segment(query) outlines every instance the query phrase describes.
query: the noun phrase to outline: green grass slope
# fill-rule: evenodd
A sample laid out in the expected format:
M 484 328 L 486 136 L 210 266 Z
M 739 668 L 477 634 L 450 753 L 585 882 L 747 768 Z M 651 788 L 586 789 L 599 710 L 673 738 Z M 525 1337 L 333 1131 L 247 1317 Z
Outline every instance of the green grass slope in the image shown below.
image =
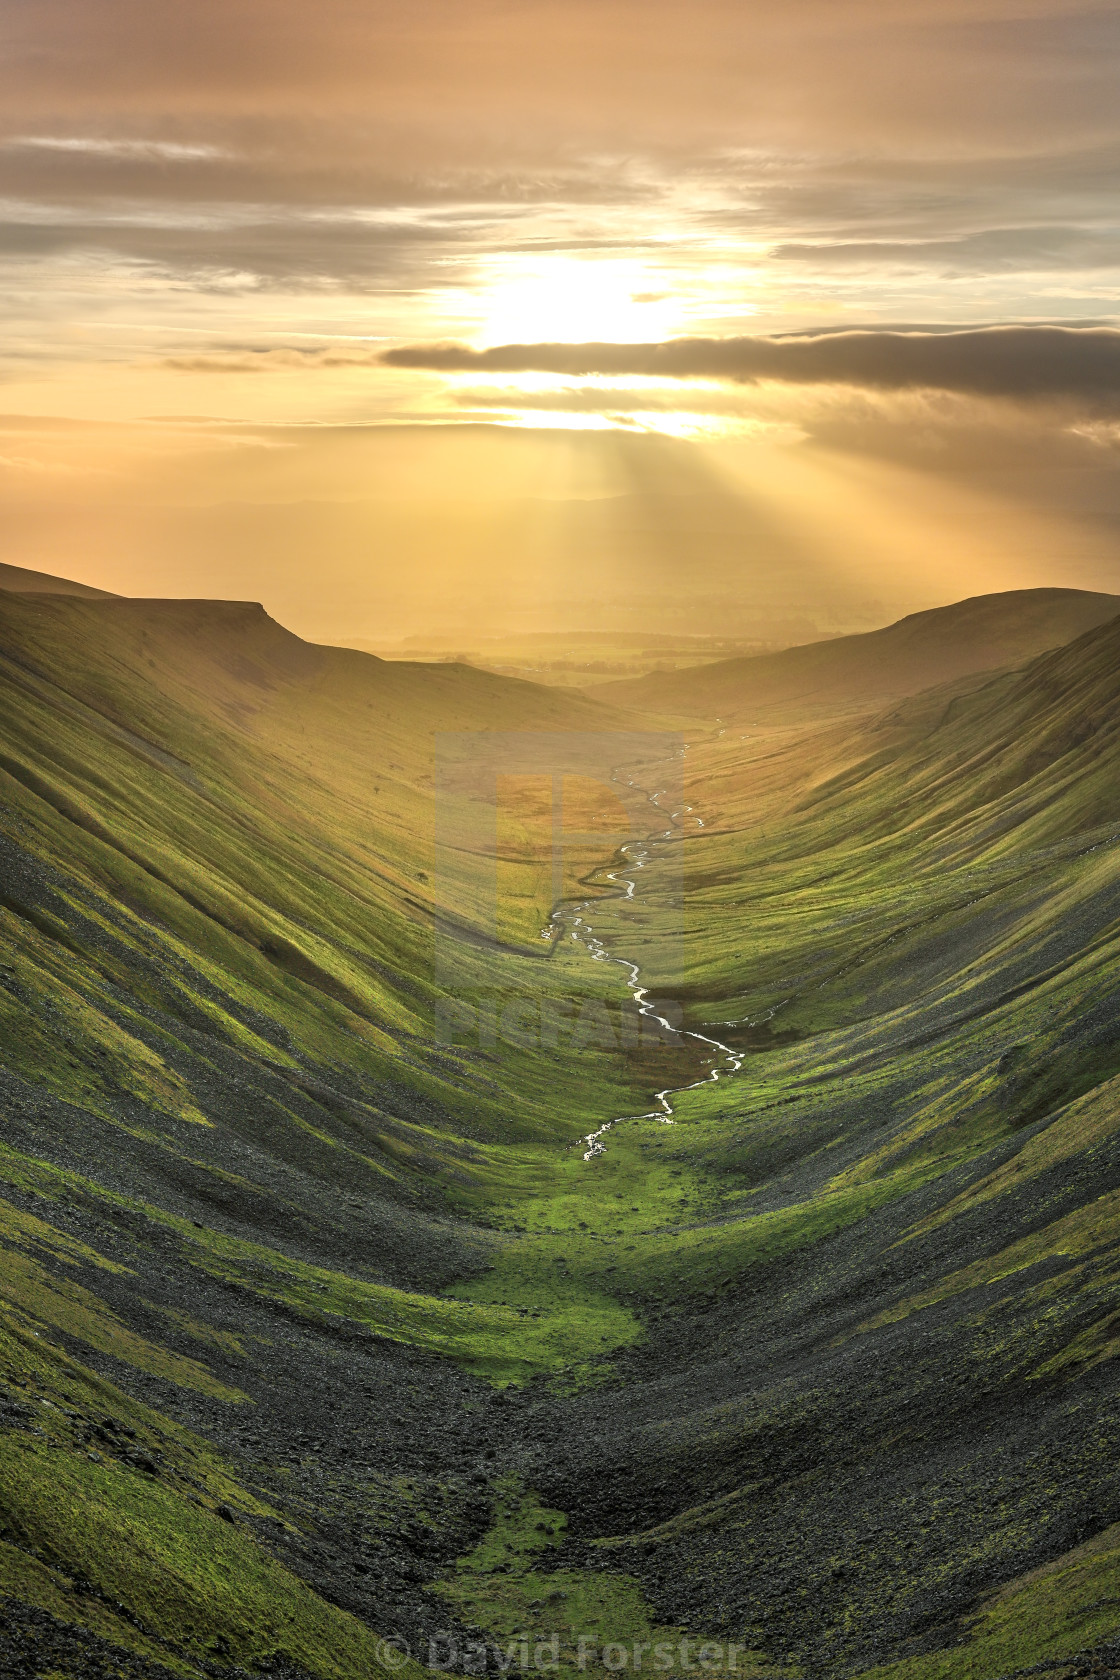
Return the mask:
M 250 604 L 92 600 L 0 594 L 0 1327 L 12 1452 L 4 1478 L 0 1587 L 26 1615 L 67 1619 L 148 1661 L 193 1674 L 197 1661 L 262 1661 L 273 1647 L 309 1674 L 368 1673 L 379 1628 L 394 1627 L 425 1576 L 429 1532 L 443 1524 L 443 1549 L 471 1534 L 470 1479 L 480 1451 L 470 1415 L 436 1426 L 473 1371 L 484 1388 L 569 1366 L 634 1338 L 635 1319 L 621 1306 L 559 1291 L 534 1304 L 449 1297 L 447 1286 L 495 1267 L 507 1240 L 489 1213 L 501 1140 L 566 1146 L 606 1110 L 640 1102 L 648 1074 L 591 1044 L 576 1062 L 529 1042 L 471 1049 L 437 1044 L 432 949 L 433 742 L 440 730 L 604 729 L 613 721 L 600 707 L 460 667 L 413 668 L 298 642 Z M 498 947 L 481 926 L 478 941 L 456 943 L 452 989 L 547 984 L 597 1005 L 610 980 L 584 958 Z M 322 1597 L 321 1530 L 359 1520 L 369 1524 L 371 1556 Z M 290 1485 L 327 1405 L 335 1478 L 293 1502 Z M 212 1498 L 188 1466 L 210 1447 L 228 1455 Z M 191 1562 L 221 1544 L 227 1561 L 196 1576 Z M 446 910 L 469 928 L 474 907 L 464 889 Z M 185 1429 L 181 1477 L 168 1443 Z M 279 1489 L 287 1516 L 265 1518 Z M 393 1540 L 414 1507 L 412 1539 Z
M 872 706 L 978 673 L 1019 665 L 1047 650 L 1065 644 L 1120 613 L 1120 597 L 1052 587 L 987 595 L 909 616 L 879 631 L 791 648 L 779 653 L 725 660 L 697 669 L 599 685 L 589 691 L 618 705 L 639 706 L 659 714 L 749 723 L 765 715 L 817 713 Z
M 559 1668 L 602 1675 L 625 1664 L 726 1672 L 960 1680 L 1111 1671 L 1120 1646 L 1115 1460 L 1120 1434 L 1120 623 L 1107 623 L 1007 674 L 959 676 L 886 712 L 697 738 L 688 753 L 686 798 L 706 824 L 653 844 L 637 898 L 596 905 L 595 933 L 744 1057 L 738 1074 L 678 1095 L 672 1126 L 647 1114 L 651 1089 L 696 1078 L 702 1046 L 637 1054 L 606 1040 L 436 1046 L 432 927 L 437 910 L 480 934 L 456 946 L 454 985 L 480 991 L 541 970 L 578 1006 L 618 995 L 620 975 L 568 939 L 545 951 L 487 938 L 469 874 L 432 881 L 432 741 L 441 730 L 608 730 L 620 720 L 584 699 L 451 666 L 412 668 L 304 645 L 238 604 L 24 600 L 0 597 L 0 1595 L 0 1651 L 36 1673 L 364 1675 L 387 1671 L 381 1637 L 401 1635 L 421 1662 L 446 1634 L 496 1669 L 556 1637 Z M 580 1134 L 620 1114 L 602 1157 L 584 1161 Z M 682 971 L 673 880 L 682 852 L 687 889 Z M 664 766 L 647 756 L 632 773 L 662 787 Z M 502 867 L 532 873 L 514 844 Z
M 598 1446 L 590 1471 L 576 1453 L 540 1481 L 553 1504 L 580 1509 L 587 1545 L 627 1562 L 668 1624 L 705 1602 L 712 1630 L 817 1670 L 934 1676 L 1001 1675 L 1074 1658 L 1120 1634 L 1114 1550 L 1120 1230 L 1120 624 L 1110 623 L 977 691 L 862 726 L 747 741 L 716 738 L 697 748 L 690 788 L 711 827 L 688 840 L 690 951 L 683 992 L 690 1016 L 747 1053 L 738 1077 L 679 1097 L 675 1126 L 631 1122 L 620 1151 L 689 1192 L 676 1219 L 639 1217 L 610 1258 L 617 1286 L 660 1331 L 661 1363 L 638 1346 L 629 1388 L 594 1399 L 585 1427 Z M 655 871 L 643 907 L 599 912 L 596 929 L 616 948 L 643 959 L 660 990 Z

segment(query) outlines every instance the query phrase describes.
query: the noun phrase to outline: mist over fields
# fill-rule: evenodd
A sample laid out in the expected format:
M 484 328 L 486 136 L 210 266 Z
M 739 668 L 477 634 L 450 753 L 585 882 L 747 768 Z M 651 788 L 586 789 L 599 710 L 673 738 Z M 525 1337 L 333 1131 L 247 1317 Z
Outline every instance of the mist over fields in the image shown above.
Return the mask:
M 1108 592 L 1120 590 L 1115 534 L 1120 524 L 1120 477 L 1095 447 L 1017 465 L 1006 454 L 944 463 L 937 451 L 902 461 L 802 441 L 775 445 L 493 427 L 303 428 L 237 426 L 53 427 L 27 420 L 7 437 L 15 465 L 0 477 L 8 562 L 127 595 L 175 595 L 260 600 L 286 626 L 313 639 L 384 645 L 417 635 L 474 645 L 487 637 L 590 630 L 774 640 L 791 621 L 830 634 L 875 629 L 908 612 L 993 590 L 1058 585 Z

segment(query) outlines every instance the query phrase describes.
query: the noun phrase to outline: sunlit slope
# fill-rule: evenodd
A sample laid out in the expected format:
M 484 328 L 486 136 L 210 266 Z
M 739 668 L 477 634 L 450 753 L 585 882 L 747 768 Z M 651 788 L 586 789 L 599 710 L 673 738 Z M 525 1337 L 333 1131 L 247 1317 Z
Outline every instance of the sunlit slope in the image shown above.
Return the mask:
M 108 601 L 0 594 L 0 1465 L 2 1626 L 22 1628 L 45 1666 L 66 1673 L 82 1653 L 196 1674 L 200 1662 L 355 1678 L 375 1671 L 378 1633 L 427 1626 L 419 1586 L 473 1540 L 487 1508 L 472 1480 L 488 1437 L 461 1405 L 476 1389 L 567 1368 L 639 1334 L 635 1317 L 609 1298 L 597 1317 L 572 1295 L 534 1304 L 448 1297 L 447 1286 L 493 1268 L 507 1241 L 486 1215 L 504 1139 L 534 1139 L 562 1152 L 602 1113 L 640 1104 L 649 1073 L 592 1042 L 574 1059 L 530 1039 L 482 1049 L 436 1043 L 432 941 L 433 742 L 438 731 L 604 729 L 612 718 L 594 705 L 460 667 L 412 668 L 300 643 L 251 605 Z M 611 978 L 586 961 L 498 944 L 465 879 L 445 914 L 476 938 L 455 942 L 443 989 L 542 985 L 595 1003 Z M 302 1474 L 308 1449 L 328 1454 L 330 1476 Z M 513 831 L 506 873 L 522 867 Z
M 335 1063 L 382 1073 L 412 1062 L 411 1082 L 434 1098 L 442 1076 L 431 1046 L 435 993 L 432 971 L 433 742 L 439 731 L 603 727 L 611 717 L 589 703 L 457 666 L 411 667 L 299 642 L 252 606 L 224 603 L 85 602 L 3 597 L 4 765 L 12 805 L 42 825 L 36 844 L 19 848 L 32 876 L 36 858 L 76 869 L 86 890 L 122 901 L 108 918 L 118 925 L 146 911 L 196 959 L 212 984 L 240 990 L 240 1013 L 263 1011 L 273 1020 L 263 1037 Z M 464 986 L 483 984 L 497 958 L 479 942 L 455 947 Z M 469 926 L 474 906 L 463 899 L 438 907 Z M 31 928 L 12 885 L 11 934 Z M 39 918 L 50 929 L 70 916 L 58 903 Z M 502 976 L 516 979 L 517 953 L 501 952 Z M 207 1004 L 196 998 L 181 1008 L 191 1017 Z M 244 1035 L 248 1019 L 218 1029 Z
M 465 1192 L 484 1167 L 478 1139 L 574 1139 L 607 1109 L 640 1100 L 642 1071 L 591 1044 L 577 1064 L 533 1040 L 462 1049 L 436 1041 L 435 1015 L 442 996 L 432 976 L 432 736 L 439 727 L 554 726 L 602 719 L 594 707 L 466 669 L 384 666 L 364 655 L 309 648 L 253 608 L 226 604 L 19 600 L 3 596 L 0 682 L 3 686 L 0 1048 L 20 1150 L 80 1176 L 79 1194 L 142 1204 L 147 1219 L 218 1221 L 243 1249 L 222 1264 L 260 1275 L 263 1294 L 287 1298 L 304 1287 L 285 1274 L 285 1254 L 341 1274 L 354 1267 L 376 1287 L 353 1311 L 389 1334 L 468 1358 L 493 1353 L 418 1302 L 377 1295 L 382 1284 L 424 1290 L 483 1264 L 485 1244 L 442 1212 L 441 1194 Z M 610 976 L 561 952 L 523 955 L 482 932 L 452 945 L 451 985 L 549 987 L 592 999 L 610 987 Z M 69 1105 L 73 1119 L 44 1130 L 34 1117 L 44 1099 Z M 205 1268 L 208 1258 L 188 1242 L 182 1263 Z M 469 926 L 469 901 L 453 913 Z
M 788 649 L 779 653 L 726 660 L 697 669 L 599 685 L 590 691 L 617 704 L 646 708 L 658 714 L 749 724 L 762 717 L 827 713 L 881 703 L 979 672 L 1018 666 L 1036 655 L 1069 641 L 1120 613 L 1120 597 L 1066 589 L 1034 589 L 983 596 L 909 616 L 879 631 Z
M 1120 624 L 1114 621 L 1014 673 L 991 680 L 972 693 L 940 692 L 858 728 L 775 738 L 770 745 L 722 740 L 700 750 L 691 772 L 708 796 L 706 843 L 685 845 L 693 866 L 689 907 L 695 920 L 687 981 L 689 994 L 736 1001 L 734 1012 L 762 1020 L 775 1008 L 774 1028 L 809 1030 L 892 1006 L 967 967 L 971 956 L 1018 962 L 1027 930 L 1066 916 L 1082 894 L 1097 898 L 1099 870 L 1110 870 L 1108 842 L 1120 815 L 1120 738 L 1117 733 Z
M 659 1324 L 675 1358 L 642 1365 L 647 1386 L 590 1403 L 584 1430 L 600 1446 L 593 1468 L 570 1457 L 544 1477 L 554 1503 L 584 1503 L 584 1532 L 639 1575 L 664 1621 L 702 1600 L 715 1626 L 775 1655 L 845 1673 L 898 1663 L 900 1676 L 991 1679 L 1087 1649 L 1119 1631 L 1115 1476 L 1120 1288 L 1120 624 L 1113 622 L 972 693 L 923 703 L 856 734 L 836 729 L 760 745 L 724 739 L 697 750 L 692 790 L 715 827 L 686 842 L 692 884 L 685 998 L 693 1021 L 739 1022 L 716 1030 L 749 1052 L 736 1079 L 680 1097 L 674 1129 L 635 1123 L 617 1149 L 652 1199 L 609 1256 L 620 1294 Z M 636 916 L 629 949 L 657 960 L 655 871 L 650 901 Z M 680 1199 L 674 1217 L 652 1197 L 668 1189 Z M 623 911 L 607 935 L 627 949 Z

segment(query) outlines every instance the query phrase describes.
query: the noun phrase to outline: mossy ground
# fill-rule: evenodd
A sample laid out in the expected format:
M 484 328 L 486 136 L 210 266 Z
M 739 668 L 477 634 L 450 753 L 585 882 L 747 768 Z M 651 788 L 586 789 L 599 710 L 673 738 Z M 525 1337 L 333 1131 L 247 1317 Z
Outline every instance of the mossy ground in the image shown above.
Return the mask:
M 566 1538 L 567 1520 L 563 1512 L 547 1508 L 512 1475 L 497 1482 L 494 1525 L 475 1548 L 458 1561 L 455 1574 L 438 1588 L 472 1634 L 475 1651 L 487 1646 L 518 1667 L 603 1675 L 624 1669 L 664 1671 L 696 1669 L 762 1677 L 794 1674 L 767 1661 L 764 1655 L 742 1644 L 708 1641 L 684 1629 L 659 1624 L 636 1578 L 622 1573 L 566 1568 L 554 1557 Z M 464 1652 L 470 1664 L 471 1642 Z

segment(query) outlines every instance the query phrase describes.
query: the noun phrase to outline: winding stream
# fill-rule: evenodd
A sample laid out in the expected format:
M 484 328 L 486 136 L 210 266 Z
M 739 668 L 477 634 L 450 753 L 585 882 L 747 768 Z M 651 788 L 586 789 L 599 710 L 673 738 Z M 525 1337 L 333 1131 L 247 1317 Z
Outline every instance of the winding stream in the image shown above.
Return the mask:
M 628 971 L 627 986 L 641 1015 L 656 1021 L 663 1030 L 680 1039 L 692 1039 L 709 1046 L 724 1060 L 703 1077 L 682 1086 L 665 1088 L 655 1094 L 655 1108 L 642 1114 L 617 1115 L 584 1137 L 584 1159 L 590 1161 L 605 1152 L 605 1135 L 625 1119 L 655 1119 L 672 1125 L 675 1110 L 670 1098 L 738 1073 L 745 1057 L 717 1039 L 695 1030 L 677 1029 L 657 1011 L 657 1006 L 648 998 L 648 988 L 641 984 L 639 964 L 612 954 L 595 934 L 584 914 L 603 898 L 559 905 L 552 913 L 551 923 L 558 928 L 570 927 L 572 938 L 582 941 L 593 960 L 617 964 Z M 619 848 L 635 873 L 631 877 L 614 868 L 603 867 L 586 878 L 591 885 L 601 879 L 620 889 L 610 895 L 618 899 L 634 899 L 636 888 L 636 872 L 649 864 L 649 847 L 679 838 L 679 830 L 687 818 L 703 829 L 703 821 L 685 804 L 679 812 L 669 813 L 670 827 L 647 837 L 643 842 L 628 842 Z M 645 796 L 662 816 L 660 800 L 665 796 L 665 789 Z M 634 779 L 626 778 L 628 787 L 639 788 Z

